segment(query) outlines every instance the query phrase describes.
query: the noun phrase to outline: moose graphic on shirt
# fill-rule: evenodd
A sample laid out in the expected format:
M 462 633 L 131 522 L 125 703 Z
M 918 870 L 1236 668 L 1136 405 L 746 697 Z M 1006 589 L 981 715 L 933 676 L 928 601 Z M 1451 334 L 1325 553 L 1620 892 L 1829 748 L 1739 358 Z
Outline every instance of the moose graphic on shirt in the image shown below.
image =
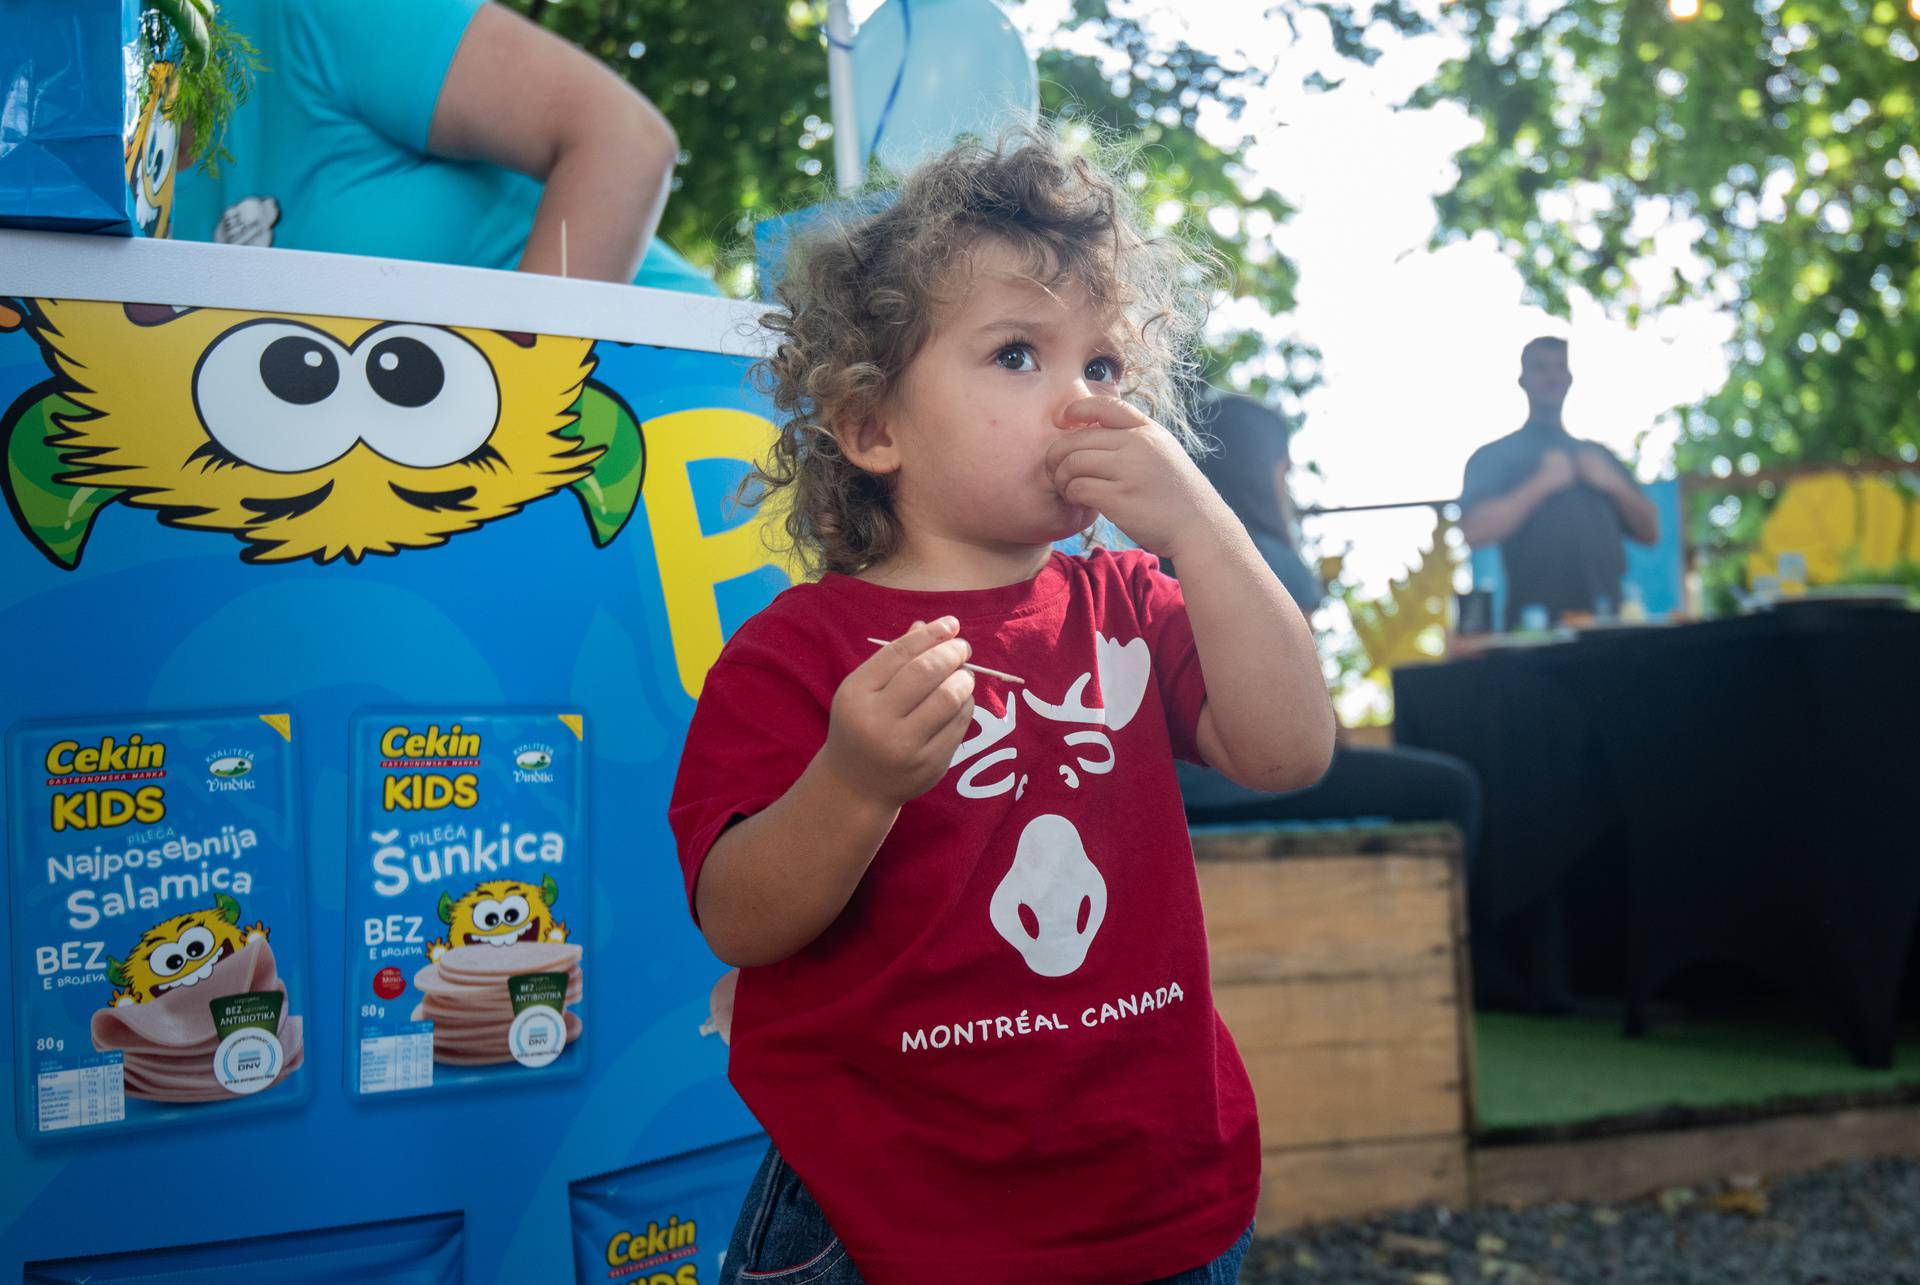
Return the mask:
M 1031 776 L 1022 769 L 1017 745 L 1001 745 L 1012 736 L 1023 703 L 1033 716 L 1073 728 L 1063 737 L 1074 761 L 1055 764 L 1067 788 L 1078 790 L 1085 778 L 1110 774 L 1118 761 L 1109 733 L 1123 729 L 1137 713 L 1150 683 L 1151 658 L 1146 640 L 1137 637 L 1124 644 L 1096 633 L 1094 649 L 1102 706 L 1088 706 L 1085 692 L 1095 672 L 1080 673 L 1058 704 L 1050 704 L 1025 688 L 1008 698 L 1004 714 L 998 715 L 976 703 L 972 732 L 957 749 L 950 766 L 971 762 L 954 786 L 963 798 L 986 799 L 1012 792 L 1016 801 L 1024 795 Z M 1023 828 L 1010 869 L 995 890 L 988 909 L 993 928 L 1018 951 L 1034 974 L 1052 977 L 1068 976 L 1082 965 L 1108 909 L 1106 881 L 1088 854 L 1073 821 L 1054 812 L 1033 817 Z

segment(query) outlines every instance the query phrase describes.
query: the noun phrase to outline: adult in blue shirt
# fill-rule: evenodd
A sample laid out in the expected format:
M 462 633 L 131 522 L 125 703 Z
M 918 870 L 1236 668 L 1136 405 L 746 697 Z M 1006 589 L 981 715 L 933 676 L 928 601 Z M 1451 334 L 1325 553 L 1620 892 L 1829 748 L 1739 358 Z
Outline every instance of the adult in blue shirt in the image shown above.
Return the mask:
M 276 246 L 559 274 L 565 223 L 567 275 L 718 294 L 716 287 L 654 237 L 679 145 L 665 118 L 627 83 L 586 53 L 499 5 L 473 0 L 222 0 L 221 16 L 252 41 L 266 66 L 228 127 L 225 144 L 232 157 L 215 180 L 187 159 L 176 176 L 170 234 L 175 238 Z
M 1452 756 L 1404 747 L 1350 746 L 1344 729 L 1337 729 L 1335 753 L 1328 771 L 1317 785 L 1280 795 L 1250 790 L 1205 767 L 1176 763 L 1188 819 L 1195 823 L 1274 821 L 1333 821 L 1375 816 L 1401 822 L 1450 821 L 1461 830 L 1469 864 L 1477 843 L 1482 806 L 1480 779 L 1470 766 Z M 1276 411 L 1246 396 L 1215 392 L 1204 397 L 1193 419 L 1214 449 L 1198 461 L 1203 473 L 1246 527 L 1259 553 L 1308 617 L 1326 596 L 1318 576 L 1299 552 L 1296 516 L 1286 477 L 1291 467 L 1288 424 Z
M 1467 463 L 1461 499 L 1461 533 L 1476 549 L 1498 545 L 1507 580 L 1505 628 L 1513 629 L 1529 607 L 1540 607 L 1554 623 L 1570 613 L 1603 613 L 1620 603 L 1626 565 L 1623 536 L 1651 546 L 1659 539 L 1659 515 L 1625 465 L 1601 444 L 1572 437 L 1561 418 L 1571 382 L 1566 340 L 1541 336 L 1522 348 L 1520 385 L 1528 397 L 1529 417 L 1521 429 L 1477 449 Z

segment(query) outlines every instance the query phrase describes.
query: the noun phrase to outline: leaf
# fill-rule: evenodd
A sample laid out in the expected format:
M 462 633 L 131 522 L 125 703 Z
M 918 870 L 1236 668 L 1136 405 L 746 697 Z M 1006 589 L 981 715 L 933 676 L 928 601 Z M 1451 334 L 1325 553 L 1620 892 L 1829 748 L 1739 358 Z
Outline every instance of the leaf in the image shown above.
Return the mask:
M 1859 508 L 1857 491 L 1848 475 L 1833 471 L 1794 479 L 1773 507 L 1748 558 L 1749 578 L 1777 574 L 1780 554 L 1797 554 L 1804 557 L 1808 584 L 1830 584 L 1838 580 L 1846 568 L 1849 556 L 1857 547 Z
M 1446 626 L 1458 556 L 1444 537 L 1451 524 L 1443 519 L 1437 521 L 1431 543 L 1421 551 L 1420 561 L 1405 574 L 1391 581 L 1387 598 L 1371 602 L 1348 602 L 1355 632 L 1364 649 L 1373 674 L 1383 679 L 1391 669 L 1436 658 L 1437 650 L 1431 646 Z
M 1858 489 L 1860 523 L 1856 547 L 1858 569 L 1865 572 L 1893 568 L 1900 561 L 1908 509 L 1907 497 L 1894 483 L 1884 477 L 1870 477 L 1859 480 Z
M 600 451 L 589 474 L 571 485 L 586 514 L 596 547 L 605 547 L 619 534 L 636 509 L 644 476 L 645 450 L 643 435 L 631 411 L 615 392 L 590 380 L 570 411 L 576 418 L 561 433 Z
M 71 468 L 54 442 L 64 431 L 56 417 L 85 415 L 83 409 L 55 392 L 49 382 L 26 391 L 0 421 L 0 440 L 5 442 L 6 466 L 0 480 L 22 531 L 52 562 L 67 570 L 78 564 L 98 510 L 120 496 L 117 488 L 70 484 L 57 479 Z

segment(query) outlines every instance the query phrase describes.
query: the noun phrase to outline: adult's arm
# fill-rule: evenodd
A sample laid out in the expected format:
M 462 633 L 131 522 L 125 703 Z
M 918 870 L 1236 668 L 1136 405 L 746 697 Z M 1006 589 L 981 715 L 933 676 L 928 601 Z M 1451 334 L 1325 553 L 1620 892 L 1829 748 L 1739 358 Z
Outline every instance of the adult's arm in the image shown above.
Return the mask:
M 562 224 L 566 227 L 567 275 L 625 283 L 631 281 L 661 216 L 679 144 L 672 128 L 655 107 L 610 69 L 571 44 L 497 4 L 488 3 L 475 13 L 445 78 L 432 120 L 427 149 L 435 156 L 489 162 L 540 179 L 545 187 L 518 270 L 558 275 L 562 269 Z
M 1607 497 L 1617 509 L 1627 536 L 1641 545 L 1652 545 L 1659 540 L 1660 524 L 1658 510 L 1619 461 L 1603 448 L 1589 447 L 1583 449 L 1580 459 L 1580 473 L 1587 484 Z
M 1574 465 L 1563 450 L 1544 453 L 1539 467 L 1531 477 L 1503 495 L 1474 501 L 1470 498 L 1464 503 L 1460 529 L 1463 537 L 1475 547 L 1486 547 L 1502 543 L 1527 520 L 1543 501 L 1573 483 Z M 1474 491 L 1471 465 L 1468 483 L 1469 498 Z

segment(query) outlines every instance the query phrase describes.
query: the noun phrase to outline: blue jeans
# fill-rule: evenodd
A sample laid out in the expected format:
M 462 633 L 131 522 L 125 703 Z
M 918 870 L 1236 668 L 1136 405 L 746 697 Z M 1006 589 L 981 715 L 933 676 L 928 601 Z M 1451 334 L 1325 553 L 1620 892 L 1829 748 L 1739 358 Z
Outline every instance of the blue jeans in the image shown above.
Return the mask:
M 848 1253 L 816 1203 L 774 1147 L 770 1147 L 752 1183 L 729 1245 L 718 1285 L 864 1285 Z M 1251 1224 L 1232 1247 L 1211 1263 L 1144 1285 L 1236 1285 L 1242 1261 L 1255 1233 Z

